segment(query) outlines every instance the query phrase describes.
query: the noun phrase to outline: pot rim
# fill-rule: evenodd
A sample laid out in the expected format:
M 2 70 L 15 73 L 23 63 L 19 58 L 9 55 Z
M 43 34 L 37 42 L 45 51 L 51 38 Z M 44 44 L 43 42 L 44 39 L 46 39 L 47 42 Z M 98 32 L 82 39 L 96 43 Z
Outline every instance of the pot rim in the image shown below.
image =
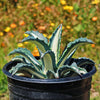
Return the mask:
M 8 72 L 7 68 L 11 63 L 12 65 L 13 61 L 11 61 L 6 64 L 4 66 L 2 70 L 3 72 L 7 77 L 12 79 L 15 80 L 23 82 L 31 83 L 35 83 L 48 84 L 55 84 L 66 83 L 78 81 L 91 77 L 92 77 L 92 74 L 93 76 L 96 72 L 97 71 L 95 66 L 90 66 L 92 67 L 91 71 L 90 71 L 87 73 L 83 75 L 81 76 L 83 77 L 78 76 L 72 77 L 69 78 L 69 77 L 57 79 L 35 79 L 23 77 L 17 76 L 16 75 L 12 76 L 11 73 Z

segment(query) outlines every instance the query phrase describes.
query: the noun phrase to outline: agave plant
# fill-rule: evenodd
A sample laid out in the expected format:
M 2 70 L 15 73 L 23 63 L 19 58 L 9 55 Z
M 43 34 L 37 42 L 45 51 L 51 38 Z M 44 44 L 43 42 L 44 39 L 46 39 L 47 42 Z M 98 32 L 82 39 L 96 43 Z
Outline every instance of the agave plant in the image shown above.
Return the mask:
M 62 25 L 59 25 L 55 31 L 54 31 L 52 36 L 48 42 L 48 40 L 47 38 L 42 35 L 42 34 L 37 31 L 28 31 L 25 33 L 29 35 L 29 36 L 23 39 L 22 42 L 30 41 L 34 43 L 37 47 L 39 51 L 40 55 L 40 59 L 38 60 L 32 55 L 30 51 L 25 48 L 20 48 L 16 49 L 9 53 L 9 55 L 16 54 L 20 54 L 20 55 L 13 58 L 12 61 L 16 61 L 19 62 L 8 71 L 13 75 L 16 75 L 21 76 L 33 78 L 50 79 L 58 78 L 71 77 L 79 75 L 81 78 L 82 76 L 82 75 L 87 73 L 88 71 L 86 70 L 88 66 L 86 65 L 94 65 L 94 63 L 93 61 L 89 59 L 84 57 L 77 59 L 72 58 L 73 55 L 79 46 L 81 45 L 90 43 L 90 44 L 94 43 L 89 39 L 85 38 L 79 38 L 72 42 L 68 43 L 68 44 L 65 48 L 62 54 L 60 56 L 60 47 L 61 41 L 62 29 Z

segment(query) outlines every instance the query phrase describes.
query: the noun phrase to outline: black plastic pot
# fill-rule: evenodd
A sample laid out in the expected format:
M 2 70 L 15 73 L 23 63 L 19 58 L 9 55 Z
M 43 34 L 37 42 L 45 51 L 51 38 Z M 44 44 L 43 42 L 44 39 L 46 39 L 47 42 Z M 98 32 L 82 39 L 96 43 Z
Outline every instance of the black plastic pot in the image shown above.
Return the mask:
M 10 73 L 8 71 L 12 66 L 16 65 L 17 62 L 9 62 L 4 66 L 3 71 L 7 76 L 8 80 L 8 85 L 10 96 L 10 100 L 90 100 L 90 92 L 92 76 L 96 71 L 96 70 L 95 66 L 88 66 L 88 73 L 82 76 L 82 78 L 78 77 L 80 76 L 69 78 L 53 79 L 32 79 L 23 77 L 15 76 L 12 77 Z

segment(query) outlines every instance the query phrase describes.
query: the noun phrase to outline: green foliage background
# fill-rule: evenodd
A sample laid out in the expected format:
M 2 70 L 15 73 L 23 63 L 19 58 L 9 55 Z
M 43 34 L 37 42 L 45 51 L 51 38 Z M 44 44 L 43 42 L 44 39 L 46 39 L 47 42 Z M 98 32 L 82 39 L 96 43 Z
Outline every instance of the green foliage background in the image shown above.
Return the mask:
M 2 71 L 2 67 L 9 61 L 10 61 L 11 57 L 8 57 L 7 54 L 15 48 L 19 47 L 18 43 L 24 38 L 24 32 L 29 30 L 37 30 L 42 33 L 49 38 L 52 33 L 58 25 L 62 23 L 63 25 L 62 43 L 61 46 L 62 51 L 67 43 L 76 39 L 77 38 L 82 37 L 86 37 L 94 41 L 96 45 L 88 45 L 80 47 L 76 53 L 75 53 L 74 57 L 79 57 L 84 56 L 90 58 L 96 62 L 97 72 L 93 77 L 91 92 L 91 100 L 99 100 L 100 96 L 100 69 L 100 42 L 100 4 L 99 0 L 23 0 L 0 0 L 0 100 L 8 100 L 7 79 L 5 75 L 4 75 Z M 27 44 L 23 44 L 22 47 L 24 47 L 29 48 L 32 52 L 35 46 L 30 43 Z M 17 25 L 15 26 L 17 27 L 12 28 L 13 24 Z M 63 5 L 63 1 L 67 2 Z M 23 25 L 19 23 L 21 23 L 21 21 L 23 21 Z M 92 19 L 96 17 L 96 20 Z M 68 7 L 67 8 L 67 9 L 64 8 Z M 6 29 L 9 28 L 8 30 Z

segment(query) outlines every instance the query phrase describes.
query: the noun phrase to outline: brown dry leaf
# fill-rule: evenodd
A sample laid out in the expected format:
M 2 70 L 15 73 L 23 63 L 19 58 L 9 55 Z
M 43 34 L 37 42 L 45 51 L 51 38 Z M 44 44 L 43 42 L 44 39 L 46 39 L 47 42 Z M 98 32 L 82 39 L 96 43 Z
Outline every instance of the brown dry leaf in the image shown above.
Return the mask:
M 92 92 L 91 97 L 92 98 L 94 98 L 100 95 L 99 92 Z

